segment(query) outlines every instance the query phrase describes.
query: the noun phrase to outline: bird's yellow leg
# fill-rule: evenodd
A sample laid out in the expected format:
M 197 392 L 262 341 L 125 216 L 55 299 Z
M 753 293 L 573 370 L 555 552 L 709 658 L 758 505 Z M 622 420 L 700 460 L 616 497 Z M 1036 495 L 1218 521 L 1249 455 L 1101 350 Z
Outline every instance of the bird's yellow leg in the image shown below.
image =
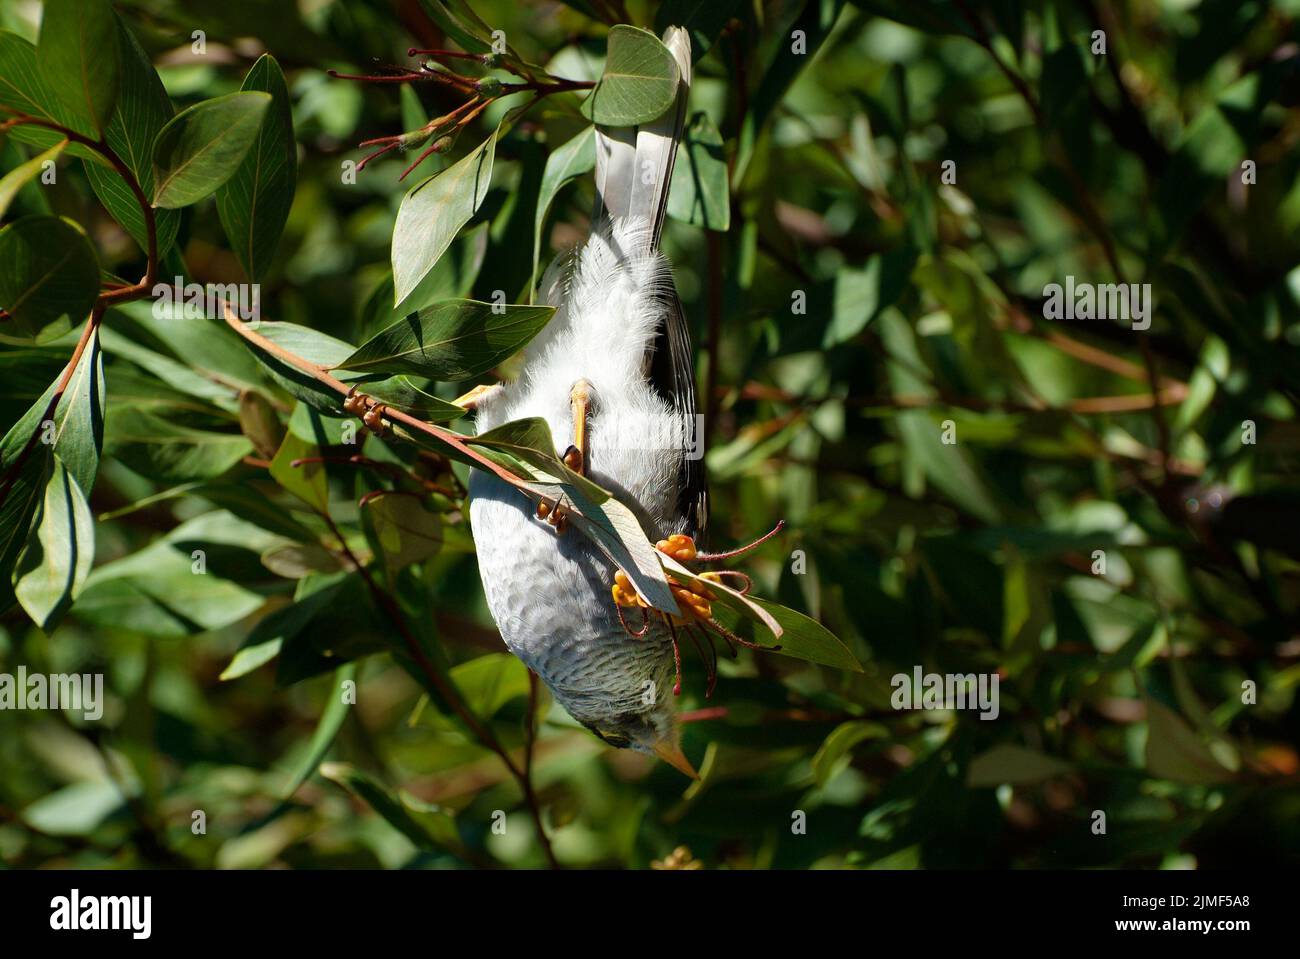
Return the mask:
M 474 410 L 485 395 L 499 388 L 501 384 L 480 384 L 459 397 L 452 401 L 453 404 L 469 411 Z
M 573 424 L 573 443 L 565 453 L 563 458 L 566 465 L 571 469 L 585 476 L 588 471 L 588 419 L 591 402 L 590 383 L 585 379 L 580 379 L 571 387 L 570 399 Z

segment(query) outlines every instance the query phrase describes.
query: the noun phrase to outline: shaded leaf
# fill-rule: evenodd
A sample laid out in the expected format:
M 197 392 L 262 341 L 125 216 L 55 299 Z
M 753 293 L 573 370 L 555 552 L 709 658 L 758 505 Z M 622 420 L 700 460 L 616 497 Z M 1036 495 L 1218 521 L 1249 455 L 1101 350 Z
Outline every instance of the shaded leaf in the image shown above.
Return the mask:
M 152 197 L 154 184 L 153 146 L 158 134 L 175 112 L 158 75 L 144 50 L 120 17 L 115 17 L 122 57 L 120 88 L 116 106 L 105 132 L 107 143 L 133 173 L 146 198 Z M 143 250 L 147 249 L 147 229 L 139 200 L 114 168 L 102 162 L 86 162 L 85 170 L 96 196 Z M 156 241 L 160 257 L 174 244 L 180 224 L 180 214 L 173 210 L 155 210 Z
M 452 242 L 459 231 L 481 206 L 490 185 L 496 142 L 500 133 L 499 129 L 491 136 L 458 162 L 413 187 L 403 198 L 394 227 L 392 245 L 392 261 L 394 280 L 394 303 L 399 309 L 403 308 Z
M 274 255 L 291 207 L 296 183 L 296 148 L 289 95 L 282 71 L 274 58 L 266 53 L 254 64 L 241 87 L 241 91 L 262 91 L 271 95 L 271 103 L 262 120 L 253 144 L 234 175 L 216 193 L 218 212 L 225 232 L 250 281 L 256 282 L 264 275 Z
M 121 55 L 117 21 L 111 5 L 105 0 L 45 0 L 37 53 L 41 72 L 45 82 L 63 104 L 99 131 L 106 129 L 118 95 Z
M 13 575 L 15 596 L 31 618 L 47 632 L 51 631 L 82 589 L 94 559 L 94 520 L 82 491 L 60 459 L 55 455 L 53 469 L 45 488 L 43 499 L 24 550 L 20 556 Z
M 240 92 L 204 101 L 187 109 L 170 120 L 158 134 L 152 151 L 155 174 L 154 205 L 165 208 L 180 208 L 197 202 L 212 194 L 235 174 L 257 138 L 263 119 L 271 104 L 272 95 L 260 92 Z
M 625 24 L 617 24 L 610 29 L 605 67 L 601 79 L 582 105 L 582 114 L 598 124 L 616 127 L 628 127 L 650 122 L 663 115 L 675 101 L 681 73 L 673 55 L 655 35 L 645 30 Z
M 533 282 L 530 286 L 530 303 L 532 288 L 535 283 L 544 227 L 549 209 L 556 196 L 563 187 L 574 179 L 591 171 L 595 164 L 595 127 L 588 127 L 551 153 L 547 160 L 537 200 L 535 215 L 532 269 Z
M 36 338 L 38 342 L 54 338 L 68 331 L 74 321 L 80 321 L 88 315 L 99 293 L 100 277 L 96 254 L 85 232 L 72 221 L 55 217 L 25 217 L 0 229 L 0 306 L 10 314 L 0 320 L 0 336 L 18 339 Z
M 708 115 L 702 112 L 695 115 L 685 132 L 678 149 L 678 160 L 674 168 L 667 209 L 669 214 L 678 219 L 706 229 L 724 232 L 730 227 L 730 200 L 727 165 L 722 137 Z
M 341 368 L 357 372 L 394 374 L 409 373 L 444 381 L 457 381 L 470 379 L 494 367 L 518 351 L 539 332 L 554 313 L 553 307 L 485 303 L 471 300 L 451 300 L 429 306 L 381 331 L 337 365 Z

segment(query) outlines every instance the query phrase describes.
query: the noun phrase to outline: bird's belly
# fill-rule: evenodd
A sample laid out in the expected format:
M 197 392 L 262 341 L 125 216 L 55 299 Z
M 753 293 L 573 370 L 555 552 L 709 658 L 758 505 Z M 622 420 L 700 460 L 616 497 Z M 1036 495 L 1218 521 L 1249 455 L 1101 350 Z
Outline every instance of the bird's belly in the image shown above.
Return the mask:
M 671 645 L 659 629 L 652 629 L 640 639 L 630 636 L 620 622 L 610 591 L 614 565 L 575 529 L 558 536 L 551 526 L 534 518 L 532 502 L 496 477 L 475 471 L 470 479 L 470 513 L 485 598 L 507 647 L 564 699 L 605 691 L 610 675 L 644 675 L 660 680 L 665 666 L 672 668 Z M 619 699 L 632 694 L 623 690 Z

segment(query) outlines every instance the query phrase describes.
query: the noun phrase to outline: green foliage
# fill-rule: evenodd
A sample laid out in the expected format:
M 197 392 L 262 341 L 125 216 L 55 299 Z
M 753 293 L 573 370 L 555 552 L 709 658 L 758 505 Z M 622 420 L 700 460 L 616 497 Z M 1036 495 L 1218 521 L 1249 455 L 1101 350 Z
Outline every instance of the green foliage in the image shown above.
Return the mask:
M 676 97 L 680 76 L 676 61 L 657 36 L 644 30 L 625 25 L 616 25 L 610 30 L 604 71 L 598 84 L 583 104 L 583 114 L 596 123 L 616 127 L 630 127 L 656 119 L 665 113 Z
M 154 144 L 155 187 L 152 201 L 155 206 L 173 209 L 190 205 L 212 194 L 238 172 L 250 148 L 261 139 L 262 124 L 273 99 L 270 94 L 254 90 L 216 98 L 190 108 L 170 120 L 157 135 Z M 250 218 L 257 196 L 251 194 L 241 198 Z
M 248 0 L 45 2 L 2 17 L 0 71 L 0 673 L 103 673 L 105 716 L 0 709 L 0 841 L 4 866 L 544 867 L 535 810 L 562 865 L 644 867 L 684 844 L 708 867 L 1168 867 L 1295 863 L 1300 854 L 1295 638 L 1300 620 L 1300 500 L 1295 439 L 1300 367 L 1300 159 L 1295 150 L 1294 3 L 1139 4 L 1096 24 L 1091 4 L 852 1 L 628 3 L 632 24 L 609 24 L 610 4 L 577 0 L 540 11 L 503 0 L 259 5 Z M 523 420 L 474 437 L 453 397 L 504 374 L 554 310 L 532 305 L 538 272 L 583 234 L 593 202 L 594 126 L 648 123 L 672 103 L 678 67 L 657 36 L 674 23 L 689 30 L 696 73 L 662 239 L 694 338 L 711 482 L 709 549 L 725 551 L 786 520 L 785 530 L 731 565 L 754 577 L 750 594 L 707 579 L 719 620 L 744 641 L 708 693 L 704 650 L 683 642 L 683 745 L 702 781 L 595 741 L 504 650 L 483 602 L 464 499 L 469 468 L 502 470 L 531 498 L 570 507 L 570 537 L 590 537 L 660 608 L 676 608 L 667 581 L 697 574 L 654 551 L 632 509 L 564 464 L 544 420 Z M 1151 284 L 1151 324 L 1047 318 L 1047 287 L 1077 282 Z M 997 719 L 973 709 L 902 709 L 896 695 L 915 673 L 997 679 Z M 151 303 L 147 283 L 259 284 L 258 314 L 227 322 L 223 310 Z M 419 82 L 359 84 L 333 76 L 403 62 L 413 44 L 470 52 L 476 59 L 430 57 Z M 179 63 L 194 19 L 223 55 Z M 207 809 L 206 834 L 176 813 Z
M 0 302 L 8 315 L 3 327 L 3 336 L 17 340 L 32 339 L 42 343 L 68 332 L 74 317 L 83 317 L 95 302 L 99 289 L 99 269 L 94 248 L 79 225 L 69 220 L 53 217 L 26 217 L 0 229 Z

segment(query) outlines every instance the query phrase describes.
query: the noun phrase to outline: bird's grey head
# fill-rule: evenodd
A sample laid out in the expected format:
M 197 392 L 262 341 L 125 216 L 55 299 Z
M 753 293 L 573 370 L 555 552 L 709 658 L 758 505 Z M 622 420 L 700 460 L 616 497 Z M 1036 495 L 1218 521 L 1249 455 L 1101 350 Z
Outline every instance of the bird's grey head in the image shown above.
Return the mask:
M 653 627 L 644 638 L 622 637 L 628 644 L 616 643 L 609 661 L 580 677 L 565 670 L 562 676 L 549 675 L 543 667 L 539 673 L 559 702 L 573 718 L 611 747 L 630 749 L 662 759 L 689 776 L 697 775 L 682 752 L 673 690 L 674 672 L 672 648 L 667 636 Z M 592 684 L 583 681 L 589 677 L 597 678 Z

